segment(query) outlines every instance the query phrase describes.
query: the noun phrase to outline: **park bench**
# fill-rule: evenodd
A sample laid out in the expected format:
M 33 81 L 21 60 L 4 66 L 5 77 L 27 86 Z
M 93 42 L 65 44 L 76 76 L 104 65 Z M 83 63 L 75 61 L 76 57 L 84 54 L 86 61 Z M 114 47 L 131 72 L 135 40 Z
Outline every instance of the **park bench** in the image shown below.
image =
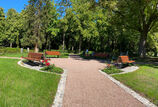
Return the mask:
M 130 63 L 134 63 L 136 61 L 131 60 L 130 61 L 128 56 L 119 56 L 118 59 L 118 63 L 122 63 L 125 64 Z
M 45 56 L 48 55 L 55 55 L 59 57 L 60 56 L 60 52 L 58 51 L 47 51 L 45 52 Z
M 132 64 L 136 61 L 131 60 L 130 61 L 128 56 L 119 56 L 117 60 L 117 63 L 116 63 L 121 69 L 123 65 L 128 64 Z
M 41 60 L 45 60 L 44 55 L 41 53 L 31 53 L 31 51 L 28 55 L 28 57 L 22 57 L 22 58 L 32 61 L 39 61 L 40 63 Z
M 105 58 L 109 55 L 106 53 L 95 53 L 93 56 L 96 57 Z

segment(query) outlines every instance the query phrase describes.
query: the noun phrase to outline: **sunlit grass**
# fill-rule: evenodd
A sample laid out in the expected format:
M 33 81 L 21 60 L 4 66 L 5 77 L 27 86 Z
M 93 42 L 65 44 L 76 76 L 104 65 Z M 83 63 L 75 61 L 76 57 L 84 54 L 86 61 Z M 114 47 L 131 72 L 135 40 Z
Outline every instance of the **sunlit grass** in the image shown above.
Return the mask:
M 0 59 L 0 107 L 50 107 L 52 104 L 57 90 L 59 79 L 60 81 L 60 75 L 44 73 L 33 70 L 32 70 L 25 68 L 22 67 L 17 64 L 18 60 L 12 59 Z

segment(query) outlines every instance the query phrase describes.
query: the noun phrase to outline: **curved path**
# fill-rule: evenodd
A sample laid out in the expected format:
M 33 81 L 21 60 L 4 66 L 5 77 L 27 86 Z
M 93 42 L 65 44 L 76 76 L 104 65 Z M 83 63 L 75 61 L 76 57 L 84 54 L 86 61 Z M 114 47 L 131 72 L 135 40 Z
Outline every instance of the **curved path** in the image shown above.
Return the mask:
M 97 71 L 105 67 L 105 63 L 102 62 L 104 61 L 90 60 L 85 60 L 77 56 L 70 56 L 70 58 L 66 59 L 56 59 L 58 58 L 51 59 L 51 63 L 53 63 L 57 66 L 61 67 L 68 70 L 68 72 L 65 90 L 63 102 L 63 107 L 142 107 L 145 106 L 129 94 L 125 92 L 125 91 L 115 84 L 110 80 L 99 72 Z

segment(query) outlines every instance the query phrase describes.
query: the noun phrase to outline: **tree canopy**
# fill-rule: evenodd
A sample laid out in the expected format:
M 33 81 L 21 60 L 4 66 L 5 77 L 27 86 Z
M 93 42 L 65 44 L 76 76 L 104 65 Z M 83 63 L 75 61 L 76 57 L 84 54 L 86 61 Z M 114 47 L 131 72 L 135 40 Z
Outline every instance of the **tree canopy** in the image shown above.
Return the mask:
M 37 53 L 40 48 L 40 50 L 49 49 L 60 49 L 72 51 L 79 52 L 83 51 L 87 49 L 98 52 L 110 53 L 111 55 L 118 56 L 122 53 L 129 53 L 129 55 L 144 57 L 147 55 L 153 56 L 151 55 L 157 56 L 158 48 L 158 4 L 157 0 L 93 0 L 60 0 L 56 2 L 49 0 L 29 0 L 27 5 L 24 10 L 21 11 L 21 13 L 17 13 L 15 9 L 9 9 L 5 16 L 2 8 L 0 8 L 0 46 L 21 47 L 27 47 L 34 48 Z

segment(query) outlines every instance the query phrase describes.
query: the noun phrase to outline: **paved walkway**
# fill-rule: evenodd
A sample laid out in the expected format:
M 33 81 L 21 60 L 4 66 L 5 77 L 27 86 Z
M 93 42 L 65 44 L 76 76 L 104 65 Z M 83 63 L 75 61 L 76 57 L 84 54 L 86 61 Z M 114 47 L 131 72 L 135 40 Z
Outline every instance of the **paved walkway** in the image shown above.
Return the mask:
M 63 102 L 63 107 L 143 107 L 144 105 L 127 93 L 125 91 L 115 84 L 110 80 L 99 72 L 97 71 L 105 67 L 105 65 L 102 61 L 90 60 L 85 60 L 80 58 L 76 56 L 71 56 L 70 58 L 66 59 L 67 58 L 63 59 L 57 58 L 51 59 L 51 63 L 53 63 L 57 66 L 61 67 L 68 70 L 68 74 L 66 84 Z

